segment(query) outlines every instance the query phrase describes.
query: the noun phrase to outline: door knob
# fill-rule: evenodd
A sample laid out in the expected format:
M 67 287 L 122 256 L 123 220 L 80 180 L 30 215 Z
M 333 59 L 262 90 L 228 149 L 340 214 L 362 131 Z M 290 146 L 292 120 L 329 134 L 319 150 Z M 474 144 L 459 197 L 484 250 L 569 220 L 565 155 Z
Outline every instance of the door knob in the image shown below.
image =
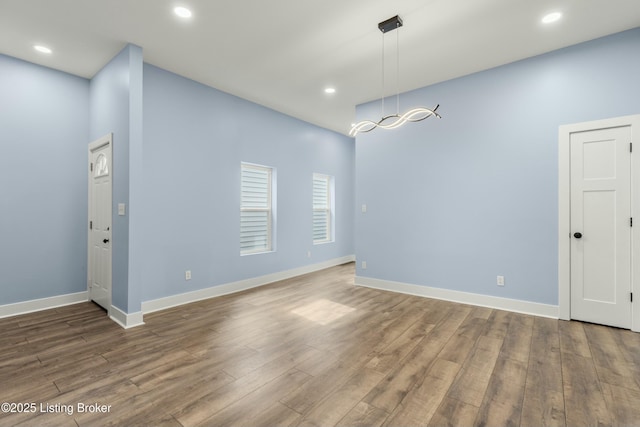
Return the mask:
M 578 232 L 575 232 L 573 236 L 578 239 L 582 238 L 582 233 Z
M 109 239 L 105 239 L 107 238 L 103 239 L 103 243 L 105 243 L 105 244 L 109 242 Z

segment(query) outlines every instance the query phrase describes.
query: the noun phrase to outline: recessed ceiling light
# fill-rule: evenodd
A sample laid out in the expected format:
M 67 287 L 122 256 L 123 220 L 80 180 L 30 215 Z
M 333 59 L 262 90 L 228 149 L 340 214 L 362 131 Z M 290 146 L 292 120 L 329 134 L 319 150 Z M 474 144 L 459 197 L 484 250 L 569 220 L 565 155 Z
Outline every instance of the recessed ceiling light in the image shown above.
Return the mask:
M 178 16 L 182 18 L 189 18 L 192 16 L 192 12 L 188 9 L 184 7 L 175 7 L 174 9 L 174 13 Z
M 49 48 L 45 46 L 39 45 L 34 45 L 33 47 L 36 51 L 47 54 L 51 54 L 52 52 L 53 51 Z
M 562 13 L 558 12 L 554 12 L 546 15 L 542 18 L 542 23 L 548 24 L 554 22 L 558 21 L 562 16 Z
M 328 94 L 334 94 L 336 91 L 336 89 L 332 87 L 329 87 L 325 88 L 324 92 Z

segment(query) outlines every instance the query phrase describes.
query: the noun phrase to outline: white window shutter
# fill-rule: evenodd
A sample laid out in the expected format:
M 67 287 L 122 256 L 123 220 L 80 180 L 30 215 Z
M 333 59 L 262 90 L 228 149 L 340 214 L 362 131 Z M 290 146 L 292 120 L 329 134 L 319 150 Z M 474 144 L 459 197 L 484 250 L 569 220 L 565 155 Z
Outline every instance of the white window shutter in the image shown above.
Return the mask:
M 257 253 L 271 250 L 271 232 L 272 228 L 271 199 L 271 168 L 243 163 L 241 167 L 241 205 L 240 244 L 241 254 Z
M 313 229 L 312 231 L 314 243 L 319 243 L 331 241 L 331 205 L 330 182 L 330 177 L 325 175 L 315 174 L 313 176 Z

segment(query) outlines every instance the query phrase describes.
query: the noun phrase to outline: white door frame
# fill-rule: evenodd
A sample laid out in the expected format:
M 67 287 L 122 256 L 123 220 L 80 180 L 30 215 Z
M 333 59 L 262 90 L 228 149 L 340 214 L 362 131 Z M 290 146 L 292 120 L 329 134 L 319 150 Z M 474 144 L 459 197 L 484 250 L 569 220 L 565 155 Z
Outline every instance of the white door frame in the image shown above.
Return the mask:
M 92 162 L 92 152 L 101 147 L 108 144 L 109 157 L 111 164 L 111 170 L 108 172 L 111 176 L 111 199 L 113 205 L 113 185 L 114 181 L 113 170 L 113 133 L 108 134 L 95 140 L 88 145 L 88 158 L 87 169 L 88 177 L 87 181 L 88 185 L 88 200 L 87 223 L 88 236 L 87 243 L 87 288 L 89 301 L 91 301 L 92 271 L 91 255 L 92 247 L 91 232 L 89 231 L 91 218 L 92 208 L 91 204 L 92 200 L 92 189 L 93 174 L 89 166 Z M 107 314 L 111 318 L 113 283 L 110 283 L 109 298 Z M 112 260 L 113 258 L 113 243 L 111 243 L 111 249 L 109 252 L 109 265 L 113 268 Z M 111 206 L 109 210 L 111 229 L 113 234 L 113 210 Z M 110 274 L 110 280 L 112 280 L 113 274 Z M 110 241 L 113 242 L 113 237 Z
M 570 197 L 570 141 L 572 133 L 625 126 L 631 126 L 631 142 L 637 142 L 634 151 L 640 150 L 640 114 L 615 118 L 559 126 L 559 168 L 558 187 L 559 219 L 558 244 L 559 319 L 570 320 L 571 310 L 571 254 L 570 247 L 571 242 Z M 631 228 L 631 291 L 635 297 L 632 305 L 631 330 L 640 332 L 640 250 L 633 250 L 640 247 L 640 215 L 635 220 L 637 225 Z M 636 162 L 633 155 L 631 161 L 631 214 L 633 218 L 635 212 L 640 212 L 640 161 Z

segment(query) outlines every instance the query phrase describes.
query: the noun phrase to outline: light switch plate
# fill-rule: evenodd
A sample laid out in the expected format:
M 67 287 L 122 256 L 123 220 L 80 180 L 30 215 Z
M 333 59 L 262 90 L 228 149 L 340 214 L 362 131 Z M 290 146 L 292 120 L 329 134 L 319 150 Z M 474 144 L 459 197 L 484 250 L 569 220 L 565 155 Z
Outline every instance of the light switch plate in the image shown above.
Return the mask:
M 120 216 L 124 216 L 126 212 L 125 204 L 123 203 L 119 203 L 118 206 L 118 215 Z

